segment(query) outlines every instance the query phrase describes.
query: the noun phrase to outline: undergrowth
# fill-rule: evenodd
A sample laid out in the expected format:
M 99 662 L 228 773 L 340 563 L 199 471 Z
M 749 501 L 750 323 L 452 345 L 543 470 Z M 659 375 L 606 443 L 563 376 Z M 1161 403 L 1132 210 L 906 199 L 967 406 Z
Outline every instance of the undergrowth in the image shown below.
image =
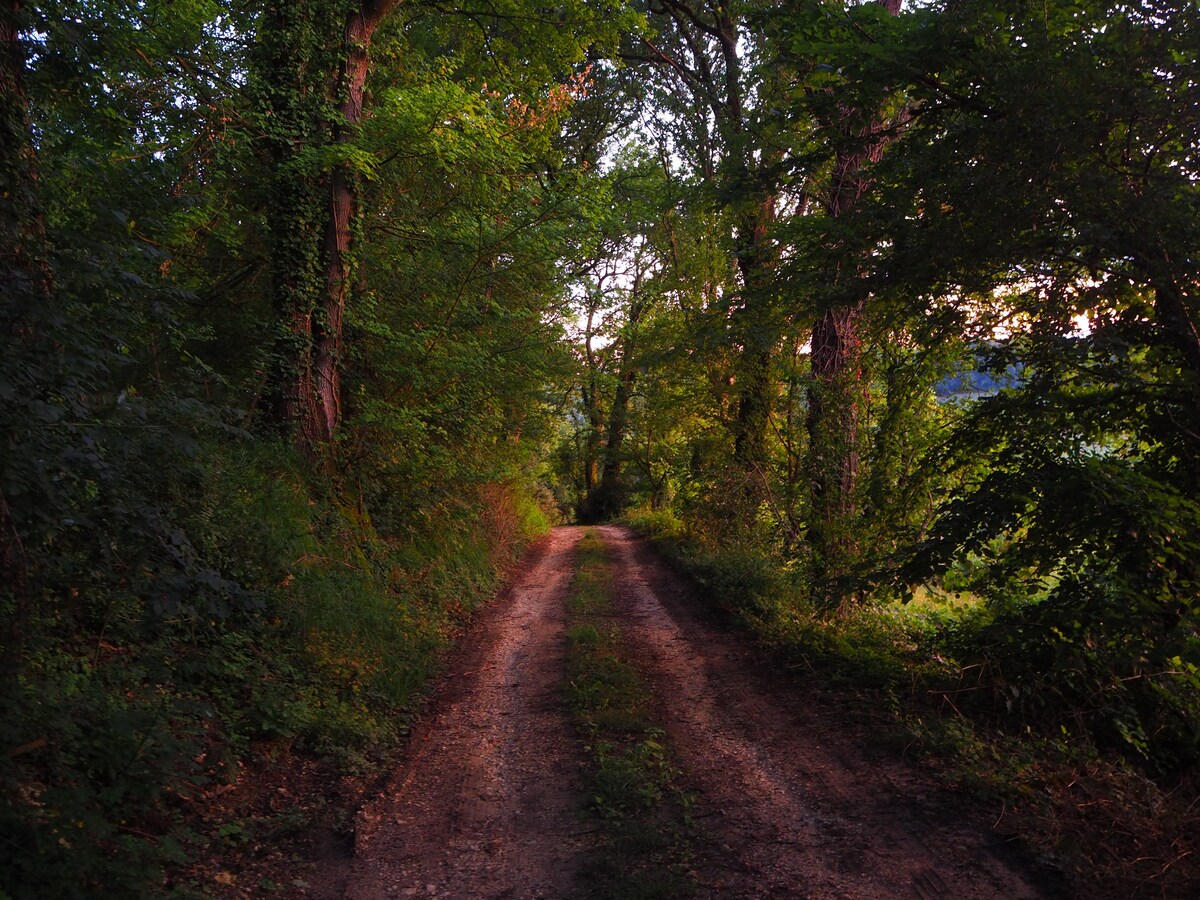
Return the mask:
M 501 570 L 544 523 L 514 487 L 493 486 L 425 509 L 428 527 L 402 540 L 378 533 L 364 510 L 331 489 L 315 489 L 291 454 L 279 446 L 246 444 L 209 446 L 202 472 L 189 482 L 177 478 L 176 522 L 223 603 L 199 602 L 183 584 L 179 601 L 162 609 L 119 582 L 89 582 L 77 561 L 56 580 L 75 585 L 37 598 L 19 684 L 4 692 L 0 742 L 7 756 L 0 799 L 0 898 L 194 896 L 222 888 L 193 863 L 240 848 L 248 835 L 300 828 L 299 822 L 230 807 L 227 798 L 252 794 L 257 769 L 310 759 L 336 776 L 368 774 L 405 734 L 407 712 L 463 619 L 496 589 Z
M 1164 725 L 1153 734 L 1139 730 L 1139 722 L 1153 720 L 1137 705 L 1143 689 L 1180 706 L 1179 723 L 1190 721 L 1185 706 L 1197 700 L 1189 685 L 1195 671 L 1182 660 L 1159 680 L 1123 678 L 1104 669 L 1097 647 L 1078 646 L 1043 670 L 1037 668 L 1038 636 L 1004 632 L 1004 616 L 975 598 L 922 592 L 918 603 L 868 602 L 830 617 L 811 606 L 803 578 L 752 547 L 708 547 L 670 513 L 632 510 L 624 520 L 655 541 L 657 548 L 693 579 L 704 596 L 771 650 L 781 666 L 853 692 L 857 700 L 888 713 L 906 736 L 906 753 L 916 752 L 950 784 L 982 800 L 995 811 L 995 830 L 1021 839 L 1035 857 L 1064 872 L 1080 897 L 1173 897 L 1193 895 L 1200 884 L 1200 861 L 1195 857 L 1194 838 L 1200 831 L 1200 780 L 1193 765 L 1178 765 L 1180 732 Z
M 613 623 L 608 593 L 610 576 L 603 542 L 591 531 L 579 543 L 578 568 L 568 600 L 568 701 L 587 747 L 589 806 L 601 829 L 601 846 L 589 864 L 588 882 L 598 896 L 617 898 L 663 898 L 689 895 L 695 887 L 684 872 L 691 847 L 690 796 L 677 788 L 678 772 L 673 766 L 663 730 L 655 724 L 652 700 L 635 669 L 622 656 L 620 631 Z

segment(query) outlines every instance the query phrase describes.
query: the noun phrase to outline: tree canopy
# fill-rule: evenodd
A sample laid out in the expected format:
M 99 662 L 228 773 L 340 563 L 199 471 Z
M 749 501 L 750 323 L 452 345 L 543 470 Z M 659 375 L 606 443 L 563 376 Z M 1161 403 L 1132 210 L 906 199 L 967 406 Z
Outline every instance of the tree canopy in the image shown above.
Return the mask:
M 107 897 L 135 894 L 189 853 L 181 831 L 151 842 L 128 822 L 165 822 L 267 736 L 303 734 L 315 747 L 342 728 L 367 754 L 382 704 L 402 704 L 461 613 L 441 586 L 466 583 L 481 597 L 539 522 L 640 516 L 686 541 L 750 597 L 766 570 L 791 584 L 784 604 L 753 609 L 758 619 L 831 621 L 919 597 L 968 597 L 969 611 L 945 614 L 929 650 L 985 671 L 990 714 L 1051 733 L 1068 727 L 1158 776 L 1195 767 L 1200 748 L 1200 6 L 1177 0 L 799 0 L 577 0 L 546 6 L 519 1 L 14 0 L 0 9 L 0 601 L 6 629 L 0 671 L 0 753 L 8 754 L 0 826 L 15 855 L 0 877 L 0 894 L 42 897 L 76 881 Z M 91 851 L 73 852 L 66 828 L 86 821 Z M 223 682 L 234 669 L 263 683 L 234 689 Z

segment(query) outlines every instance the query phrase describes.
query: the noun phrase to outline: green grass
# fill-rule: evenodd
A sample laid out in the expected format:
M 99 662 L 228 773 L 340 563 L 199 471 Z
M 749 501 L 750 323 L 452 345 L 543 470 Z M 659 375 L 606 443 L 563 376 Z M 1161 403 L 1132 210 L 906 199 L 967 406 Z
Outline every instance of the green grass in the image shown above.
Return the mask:
M 1082 675 L 1068 664 L 1056 669 L 1056 680 L 1033 689 L 1011 674 L 1030 647 L 1022 633 L 1010 638 L 996 628 L 997 610 L 966 590 L 919 588 L 911 602 L 871 601 L 833 617 L 812 609 L 803 579 L 763 554 L 742 548 L 710 548 L 683 529 L 648 527 L 636 517 L 632 521 L 697 582 L 700 596 L 729 615 L 730 621 L 769 648 L 781 668 L 801 671 L 840 690 L 841 702 L 879 721 L 880 712 L 893 726 L 880 732 L 955 787 L 986 804 L 999 832 L 1019 839 L 1033 857 L 1065 873 L 1068 890 L 1087 896 L 1183 896 L 1200 875 L 1192 846 L 1200 821 L 1200 775 L 1192 768 L 1156 782 L 1132 761 L 1099 741 L 1083 717 L 1063 714 L 1050 693 Z M 1110 679 L 1108 693 L 1096 692 L 1093 705 L 1119 702 L 1126 681 Z M 1180 664 L 1181 678 L 1191 672 Z
M 652 698 L 634 667 L 623 656 L 619 627 L 613 624 L 608 593 L 611 578 L 603 543 L 590 531 L 579 544 L 578 568 L 568 600 L 567 697 L 588 756 L 587 781 L 590 813 L 599 822 L 601 841 L 587 868 L 588 881 L 597 896 L 616 898 L 662 898 L 688 896 L 695 888 L 684 873 L 694 831 L 688 817 L 692 799 L 677 786 L 679 774 L 672 764 L 665 733 L 656 725 Z

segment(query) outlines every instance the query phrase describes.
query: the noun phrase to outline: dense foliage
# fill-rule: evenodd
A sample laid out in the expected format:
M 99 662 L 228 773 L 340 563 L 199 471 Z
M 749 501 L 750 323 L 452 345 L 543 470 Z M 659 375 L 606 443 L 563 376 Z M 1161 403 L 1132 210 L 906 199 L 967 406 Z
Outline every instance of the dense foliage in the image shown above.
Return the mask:
M 804 607 L 828 614 L 917 595 L 968 596 L 967 612 L 951 608 L 937 651 L 969 668 L 984 665 L 1002 720 L 1074 730 L 1162 772 L 1197 760 L 1198 457 L 1197 166 L 1197 13 L 1191 4 L 948 2 L 899 11 L 885 4 L 803 4 L 787 12 L 751 3 L 720 6 L 666 0 L 648 7 L 648 27 L 624 51 L 660 94 L 639 139 L 659 162 L 658 213 L 616 252 L 634 289 L 601 297 L 609 345 L 589 366 L 608 377 L 607 401 L 586 390 L 577 423 L 602 437 L 576 441 L 585 475 L 592 455 L 621 470 L 630 502 L 674 512 L 693 541 L 728 560 L 762 558 L 792 574 Z M 621 442 L 602 439 L 604 403 L 625 423 Z M 582 511 L 607 499 L 583 477 Z M 629 370 L 638 373 L 632 400 L 619 393 Z M 752 376 L 756 416 L 746 413 Z M 747 228 L 756 248 L 747 268 Z
M 349 136 L 339 129 L 338 65 L 359 49 L 343 43 L 349 3 L 10 3 L 3 16 L 3 356 L 0 384 L 3 659 L 0 740 L 6 760 L 0 808 L 5 896 L 142 896 L 187 885 L 162 879 L 226 833 L 200 825 L 212 801 L 266 760 L 316 752 L 350 771 L 366 768 L 404 730 L 403 712 L 463 616 L 494 589 L 502 569 L 547 520 L 534 499 L 537 457 L 552 433 L 555 380 L 571 360 L 559 341 L 563 283 L 554 261 L 566 253 L 582 158 L 561 139 L 560 119 L 587 90 L 587 53 L 614 24 L 579 6 L 569 37 L 552 26 L 512 30 L 494 10 L 409 9 L 379 22 L 370 113 Z M 327 278 L 330 186 L 339 177 L 355 185 L 342 271 L 354 284 L 335 311 Z M 340 390 L 336 419 L 318 442 L 296 387 L 333 347 Z M 481 60 L 477 17 L 490 17 L 507 52 L 532 61 L 515 73 L 503 59 Z
M 700 580 L 746 621 L 803 658 L 878 685 L 931 684 L 971 726 L 1065 742 L 1162 780 L 1187 781 L 1200 758 L 1200 9 L 1179 0 L 946 0 L 931 3 L 731 0 L 573 0 L 549 8 L 514 0 L 453 3 L 323 0 L 10 2 L 0 12 L 0 485 L 0 751 L 11 762 L 0 775 L 1 894 L 127 896 L 175 888 L 186 859 L 214 837 L 192 827 L 205 798 L 281 745 L 362 768 L 399 732 L 398 717 L 463 614 L 492 590 L 501 568 L 550 514 L 592 522 L 625 514 L 679 544 Z

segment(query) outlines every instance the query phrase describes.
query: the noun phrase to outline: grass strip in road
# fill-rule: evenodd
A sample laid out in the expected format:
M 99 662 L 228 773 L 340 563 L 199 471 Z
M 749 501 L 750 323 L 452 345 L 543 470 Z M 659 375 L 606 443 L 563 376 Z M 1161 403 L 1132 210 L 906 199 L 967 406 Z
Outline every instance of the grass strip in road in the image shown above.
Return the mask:
M 654 721 L 654 701 L 635 668 L 623 657 L 620 630 L 613 616 L 609 593 L 612 575 L 602 539 L 589 531 L 579 543 L 578 566 L 567 602 L 567 698 L 587 752 L 587 783 L 591 815 L 598 821 L 599 846 L 585 874 L 596 896 L 619 898 L 681 897 L 694 892 L 694 885 L 687 873 L 693 830 L 689 817 L 691 798 L 678 787 L 679 773 L 672 765 L 664 731 Z

